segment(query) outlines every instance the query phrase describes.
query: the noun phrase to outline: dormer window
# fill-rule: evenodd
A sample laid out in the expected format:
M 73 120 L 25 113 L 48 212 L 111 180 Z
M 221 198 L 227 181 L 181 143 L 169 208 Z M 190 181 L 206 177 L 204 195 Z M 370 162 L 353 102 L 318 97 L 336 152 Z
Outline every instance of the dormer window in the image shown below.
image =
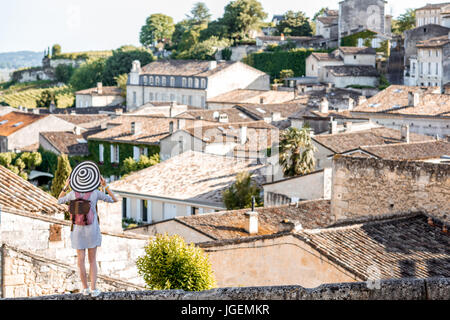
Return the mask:
M 195 79 L 195 88 L 199 88 L 199 79 Z
M 162 79 L 162 86 L 166 86 L 166 77 L 163 76 Z
M 149 77 L 145 76 L 144 75 L 143 80 L 144 85 L 147 85 L 148 79 L 148 78 Z
M 160 78 L 159 77 L 155 77 L 155 85 L 158 86 L 160 85 Z
M 154 80 L 153 76 L 150 76 L 149 79 L 149 84 L 152 85 L 154 84 Z
M 188 87 L 191 88 L 193 87 L 193 80 L 194 79 L 190 78 L 188 80 Z
M 182 87 L 186 87 L 187 85 L 187 79 L 186 78 L 182 78 Z
M 205 79 L 201 79 L 201 88 L 206 88 L 206 80 Z
M 175 79 L 176 78 L 172 77 L 170 79 L 170 85 L 171 87 L 175 87 Z

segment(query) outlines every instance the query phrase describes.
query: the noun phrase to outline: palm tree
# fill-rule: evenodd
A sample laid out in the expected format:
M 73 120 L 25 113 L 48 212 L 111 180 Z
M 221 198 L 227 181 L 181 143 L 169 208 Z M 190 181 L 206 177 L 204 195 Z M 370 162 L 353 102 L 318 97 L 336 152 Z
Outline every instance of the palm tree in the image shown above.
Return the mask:
M 317 150 L 313 144 L 311 138 L 309 126 L 305 126 L 301 129 L 291 127 L 281 133 L 280 140 L 280 163 L 286 176 L 292 176 L 308 174 L 314 170 L 316 165 L 314 154 Z

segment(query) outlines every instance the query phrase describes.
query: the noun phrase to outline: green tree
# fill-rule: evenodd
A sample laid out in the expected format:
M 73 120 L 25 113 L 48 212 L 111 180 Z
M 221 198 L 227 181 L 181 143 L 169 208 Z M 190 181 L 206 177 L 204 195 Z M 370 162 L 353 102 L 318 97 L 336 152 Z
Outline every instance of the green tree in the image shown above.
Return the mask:
M 236 181 L 227 189 L 223 193 L 223 200 L 227 210 L 231 210 L 247 208 L 251 208 L 252 204 L 252 197 L 255 197 L 255 201 L 258 206 L 262 204 L 262 200 L 260 196 L 261 190 L 252 179 L 252 173 L 246 172 L 239 172 L 236 177 Z
M 51 193 L 54 197 L 58 197 L 62 190 L 64 186 L 66 181 L 69 177 L 71 173 L 72 169 L 70 165 L 70 162 L 67 155 L 63 154 L 58 157 L 58 162 L 57 167 L 52 183 L 51 189 Z
M 225 11 L 222 20 L 223 24 L 227 26 L 230 36 L 234 39 L 244 39 L 248 37 L 249 33 L 252 29 L 258 28 L 265 18 L 267 18 L 267 13 L 264 12 L 262 5 L 258 0 L 236 0 L 231 2 L 225 7 Z
M 208 257 L 201 248 L 197 247 L 193 244 L 187 245 L 183 238 L 177 235 L 172 236 L 159 234 L 145 246 L 145 254 L 137 259 L 136 263 L 139 275 L 142 276 L 148 288 L 152 290 L 169 290 L 180 289 L 186 291 L 196 291 L 209 290 L 215 286 L 215 281 L 211 266 Z
M 55 69 L 55 77 L 58 82 L 60 82 L 68 84 L 72 75 L 73 75 L 74 71 L 74 70 L 73 66 L 69 64 L 70 65 L 63 64 L 59 64 Z
M 191 14 L 187 16 L 188 20 L 190 21 L 191 25 L 199 25 L 208 24 L 210 20 L 211 16 L 209 10 L 204 2 L 196 2 L 190 12 Z
M 291 127 L 284 131 L 283 131 L 280 137 L 280 163 L 286 176 L 294 176 L 307 174 L 314 171 L 316 163 L 315 161 L 314 154 L 317 150 L 313 143 L 310 135 L 310 131 L 308 127 L 304 127 L 300 130 L 296 128 Z
M 177 48 L 179 44 L 182 40 L 184 34 L 190 29 L 191 25 L 190 21 L 188 19 L 184 19 L 176 24 L 175 23 L 174 32 L 172 36 L 172 45 Z
M 42 156 L 39 152 L 31 152 L 33 153 L 27 152 L 25 152 L 20 155 L 20 159 L 24 162 L 24 164 L 29 171 L 36 169 L 36 167 L 40 166 L 42 162 L 43 161 Z
M 116 82 L 116 86 L 120 88 L 122 92 L 121 93 L 122 97 L 124 97 L 126 101 L 127 88 L 128 76 L 127 72 L 126 74 L 125 72 L 124 74 L 117 76 L 114 78 Z
M 409 30 L 415 28 L 415 22 L 416 18 L 414 9 L 407 9 L 404 13 L 400 15 L 397 19 L 393 20 L 392 25 L 392 32 L 395 34 L 403 35 L 404 31 Z
M 126 158 L 123 162 L 122 169 L 122 175 L 124 175 L 147 168 L 159 163 L 160 159 L 159 154 L 155 154 L 149 157 L 142 155 L 140 156 L 139 161 L 136 161 L 131 157 Z
M 58 44 L 54 44 L 52 48 L 52 57 L 60 55 L 62 53 L 61 46 Z
M 36 101 L 36 107 L 39 108 L 49 108 L 51 103 L 54 102 L 56 106 L 57 104 L 57 99 L 54 91 L 48 90 L 44 90 Z
M 283 69 L 285 70 L 281 70 L 280 75 L 280 80 L 283 81 L 287 78 L 294 77 L 294 73 L 293 70 L 289 69 Z
M 142 66 L 146 65 L 154 60 L 154 55 L 149 51 L 144 49 L 140 49 L 130 46 L 122 47 L 116 50 L 114 50 L 112 56 L 107 59 L 105 65 L 103 73 L 103 83 L 108 86 L 113 86 L 116 82 L 114 78 L 122 74 L 129 73 L 131 68 L 132 62 L 136 60 L 140 61 Z
M 300 11 L 296 12 L 290 10 L 284 14 L 284 19 L 280 21 L 276 28 L 277 28 L 278 34 L 281 34 L 295 36 L 312 36 L 312 30 L 309 19 L 304 13 Z
M 318 17 L 322 16 L 328 9 L 328 7 L 323 7 L 317 12 L 316 12 L 312 20 L 315 21 L 316 21 Z
M 28 174 L 42 163 L 42 158 L 40 152 L 34 152 L 32 153 L 26 152 L 19 154 L 12 152 L 8 152 L 6 153 L 0 153 L 0 164 L 21 177 L 26 180 L 28 179 Z
M 99 58 L 94 60 L 90 60 L 84 63 L 78 68 L 76 69 L 71 78 L 69 84 L 76 90 L 81 90 L 96 87 L 98 82 L 103 82 L 103 75 L 105 67 L 106 61 L 104 58 Z
M 151 14 L 147 19 L 145 25 L 142 26 L 140 34 L 140 43 L 146 47 L 150 47 L 156 43 L 166 42 L 170 41 L 175 30 L 174 22 L 172 17 L 162 14 Z
M 214 36 L 218 37 L 220 39 L 227 39 L 231 37 L 229 33 L 229 29 L 228 27 L 224 22 L 222 18 L 213 21 L 209 23 L 206 29 L 201 30 L 200 35 L 200 41 L 204 41 Z

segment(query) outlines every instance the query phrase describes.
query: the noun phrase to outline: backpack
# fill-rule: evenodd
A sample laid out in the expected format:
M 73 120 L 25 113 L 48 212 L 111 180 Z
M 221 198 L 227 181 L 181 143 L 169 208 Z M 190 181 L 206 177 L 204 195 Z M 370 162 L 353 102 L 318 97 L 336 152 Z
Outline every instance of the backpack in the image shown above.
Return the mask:
M 94 213 L 91 209 L 91 202 L 88 200 L 93 192 L 87 193 L 83 196 L 79 193 L 75 192 L 76 199 L 69 202 L 69 208 L 70 218 L 72 222 L 72 226 L 71 230 L 73 230 L 73 224 L 84 226 L 90 225 L 93 223 Z

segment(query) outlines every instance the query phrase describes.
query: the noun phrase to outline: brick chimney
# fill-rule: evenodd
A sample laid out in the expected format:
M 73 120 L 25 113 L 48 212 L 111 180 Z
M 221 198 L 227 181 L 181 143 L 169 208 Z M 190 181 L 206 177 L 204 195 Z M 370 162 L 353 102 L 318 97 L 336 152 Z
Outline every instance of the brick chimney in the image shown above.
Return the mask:
M 103 94 L 103 87 L 102 82 L 98 82 L 97 85 L 97 94 L 101 94 L 99 95 Z
M 142 123 L 140 122 L 132 122 L 131 125 L 131 134 L 133 135 L 137 135 L 141 133 L 142 131 Z
M 320 113 L 328 113 L 329 111 L 329 103 L 327 98 L 325 97 L 323 97 L 320 103 L 319 110 Z
M 410 141 L 410 134 L 409 125 L 402 125 L 401 130 L 401 140 L 407 143 L 411 142 Z

